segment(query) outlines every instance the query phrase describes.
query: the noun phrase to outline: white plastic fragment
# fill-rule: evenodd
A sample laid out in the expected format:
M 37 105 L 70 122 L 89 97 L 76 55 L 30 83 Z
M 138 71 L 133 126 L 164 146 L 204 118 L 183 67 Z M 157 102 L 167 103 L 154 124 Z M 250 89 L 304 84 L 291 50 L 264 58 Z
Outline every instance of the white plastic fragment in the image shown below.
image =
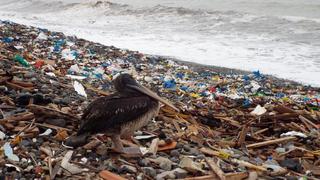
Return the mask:
M 49 37 L 47 35 L 42 32 L 40 32 L 37 38 L 37 39 L 41 40 L 45 40 Z
M 149 149 L 145 147 L 140 147 L 140 150 L 142 154 L 143 155 L 147 154 L 149 151 Z
M 250 113 L 250 114 L 259 116 L 262 115 L 268 111 L 263 107 L 262 107 L 259 105 L 257 105 L 255 109 L 251 112 Z
M 19 157 L 17 155 L 13 154 L 13 149 L 11 147 L 9 142 L 6 142 L 3 147 L 4 148 L 4 152 L 7 157 L 11 160 L 15 161 L 19 161 Z
M 74 60 L 76 58 L 73 53 L 75 51 L 73 51 L 69 49 L 65 49 L 61 51 L 62 57 L 63 58 L 67 60 Z
M 4 139 L 6 135 L 1 131 L 0 132 L 0 140 L 3 140 Z
M 155 135 L 141 135 L 133 137 L 138 140 L 147 139 L 149 139 L 155 137 Z
M 68 77 L 72 79 L 78 80 L 82 80 L 88 78 L 84 76 L 70 75 L 65 75 Z
M 63 159 L 62 158 L 61 167 L 66 170 L 72 174 L 78 174 L 85 171 L 87 171 L 89 170 L 84 168 L 82 169 L 80 168 L 76 165 L 69 163 L 70 160 L 72 156 L 73 152 L 74 151 L 68 151 L 65 155 Z
M 258 90 L 261 86 L 255 81 L 251 81 L 251 83 L 250 83 L 252 87 L 251 90 L 253 92 L 257 92 Z
M 48 72 L 45 74 L 52 77 L 56 77 L 56 75 L 52 72 Z
M 280 136 L 282 137 L 283 136 L 295 136 L 304 138 L 308 138 L 306 137 L 308 136 L 300 132 L 294 131 L 289 131 L 289 132 L 281 134 Z
M 53 132 L 52 129 L 47 129 L 46 131 L 41 134 L 38 135 L 40 136 L 47 136 L 51 134 Z
M 78 73 L 81 71 L 77 64 L 73 64 L 75 65 L 70 66 L 69 71 L 73 72 Z
M 82 96 L 87 97 L 87 95 L 84 88 L 81 83 L 77 82 L 79 81 L 74 81 L 74 84 L 73 85 L 75 90 L 78 94 Z

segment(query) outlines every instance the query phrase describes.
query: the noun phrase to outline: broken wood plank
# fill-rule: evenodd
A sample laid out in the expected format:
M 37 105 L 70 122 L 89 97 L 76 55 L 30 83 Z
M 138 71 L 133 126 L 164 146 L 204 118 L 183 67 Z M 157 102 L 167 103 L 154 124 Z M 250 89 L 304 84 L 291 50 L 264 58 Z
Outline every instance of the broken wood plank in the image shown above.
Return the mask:
M 285 137 L 283 138 L 276 139 L 274 140 L 270 140 L 262 142 L 250 144 L 245 147 L 249 148 L 255 148 L 269 145 L 274 144 L 275 144 L 283 142 L 298 139 L 295 137 Z
M 22 113 L 14 114 L 14 115 L 4 118 L 6 119 L 1 119 L 0 122 L 0 124 L 10 123 L 13 122 L 24 121 L 28 121 L 34 119 L 34 114 L 30 112 L 24 112 Z
M 310 130 L 312 130 L 312 128 L 319 129 L 319 127 L 308 119 L 303 116 L 300 115 L 299 118 L 308 128 Z
M 127 179 L 120 176 L 107 170 L 104 170 L 100 172 L 99 175 L 99 176 L 105 180 L 127 180 Z
M 244 166 L 248 168 L 257 170 L 267 172 L 268 170 L 264 167 L 255 165 L 248 162 L 236 159 L 231 159 L 230 161 L 239 165 Z
M 238 140 L 237 145 L 240 146 L 245 142 L 245 139 L 247 134 L 249 130 L 249 126 L 247 125 L 243 125 L 242 130 L 240 131 Z
M 73 121 L 77 121 L 81 119 L 75 115 L 70 114 L 62 112 L 62 111 L 47 107 L 38 105 L 31 104 L 27 106 L 28 109 L 36 115 L 46 116 L 50 117 L 59 118 L 65 119 Z
M 206 175 L 204 176 L 192 177 L 180 179 L 177 180 L 213 180 L 219 178 L 215 175 Z
M 214 161 L 214 160 L 207 158 L 205 158 L 206 161 L 209 166 L 214 173 L 222 180 L 226 180 L 226 178 L 224 173 L 220 168 Z

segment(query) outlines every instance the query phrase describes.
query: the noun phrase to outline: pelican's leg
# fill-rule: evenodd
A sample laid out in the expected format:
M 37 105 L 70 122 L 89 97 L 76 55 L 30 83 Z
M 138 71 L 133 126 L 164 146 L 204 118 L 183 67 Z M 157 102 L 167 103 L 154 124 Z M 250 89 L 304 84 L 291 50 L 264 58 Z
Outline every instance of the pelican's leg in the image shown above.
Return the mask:
M 115 152 L 129 155 L 142 155 L 142 154 L 140 150 L 140 148 L 136 147 L 130 147 L 124 148 L 121 141 L 120 136 L 121 135 L 115 135 L 111 136 L 111 137 L 113 144 L 113 148 L 112 148 Z
M 113 147 L 112 148 L 115 152 L 122 153 L 123 153 L 124 149 L 124 148 L 121 141 L 120 135 L 114 135 L 110 137 L 112 138 L 111 139 L 113 143 Z

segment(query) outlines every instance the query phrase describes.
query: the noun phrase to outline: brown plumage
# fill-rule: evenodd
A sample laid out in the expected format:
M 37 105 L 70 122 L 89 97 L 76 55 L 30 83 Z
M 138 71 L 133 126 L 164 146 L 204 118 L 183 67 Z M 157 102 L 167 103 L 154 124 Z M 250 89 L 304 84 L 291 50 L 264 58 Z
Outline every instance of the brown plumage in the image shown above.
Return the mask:
M 148 121 L 157 115 L 160 107 L 159 101 L 177 110 L 175 107 L 168 102 L 162 99 L 150 90 L 139 84 L 128 74 L 120 74 L 113 82 L 117 92 L 109 96 L 99 98 L 92 102 L 85 110 L 83 114 L 79 130 L 77 133 L 77 137 L 86 137 L 93 134 L 100 133 L 104 133 L 112 138 L 115 150 L 119 152 L 129 153 L 131 152 L 126 152 L 121 143 L 120 138 L 123 137 L 128 138 L 136 131 L 148 123 Z M 69 145 L 72 145 L 72 139 L 69 140 Z

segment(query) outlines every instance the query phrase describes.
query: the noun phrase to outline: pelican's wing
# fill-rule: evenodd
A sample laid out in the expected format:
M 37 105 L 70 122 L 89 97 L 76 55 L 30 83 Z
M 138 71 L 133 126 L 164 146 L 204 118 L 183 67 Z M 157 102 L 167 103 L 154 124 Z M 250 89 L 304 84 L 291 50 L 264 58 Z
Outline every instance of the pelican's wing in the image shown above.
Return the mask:
M 86 133 L 92 133 L 90 134 L 98 133 L 102 133 L 109 129 L 114 129 L 118 128 L 123 124 L 137 118 L 141 115 L 147 112 L 153 104 L 153 102 L 150 97 L 146 96 L 140 96 L 138 97 L 103 97 L 96 100 L 91 103 L 84 112 L 81 123 L 80 128 L 77 134 L 80 135 Z

